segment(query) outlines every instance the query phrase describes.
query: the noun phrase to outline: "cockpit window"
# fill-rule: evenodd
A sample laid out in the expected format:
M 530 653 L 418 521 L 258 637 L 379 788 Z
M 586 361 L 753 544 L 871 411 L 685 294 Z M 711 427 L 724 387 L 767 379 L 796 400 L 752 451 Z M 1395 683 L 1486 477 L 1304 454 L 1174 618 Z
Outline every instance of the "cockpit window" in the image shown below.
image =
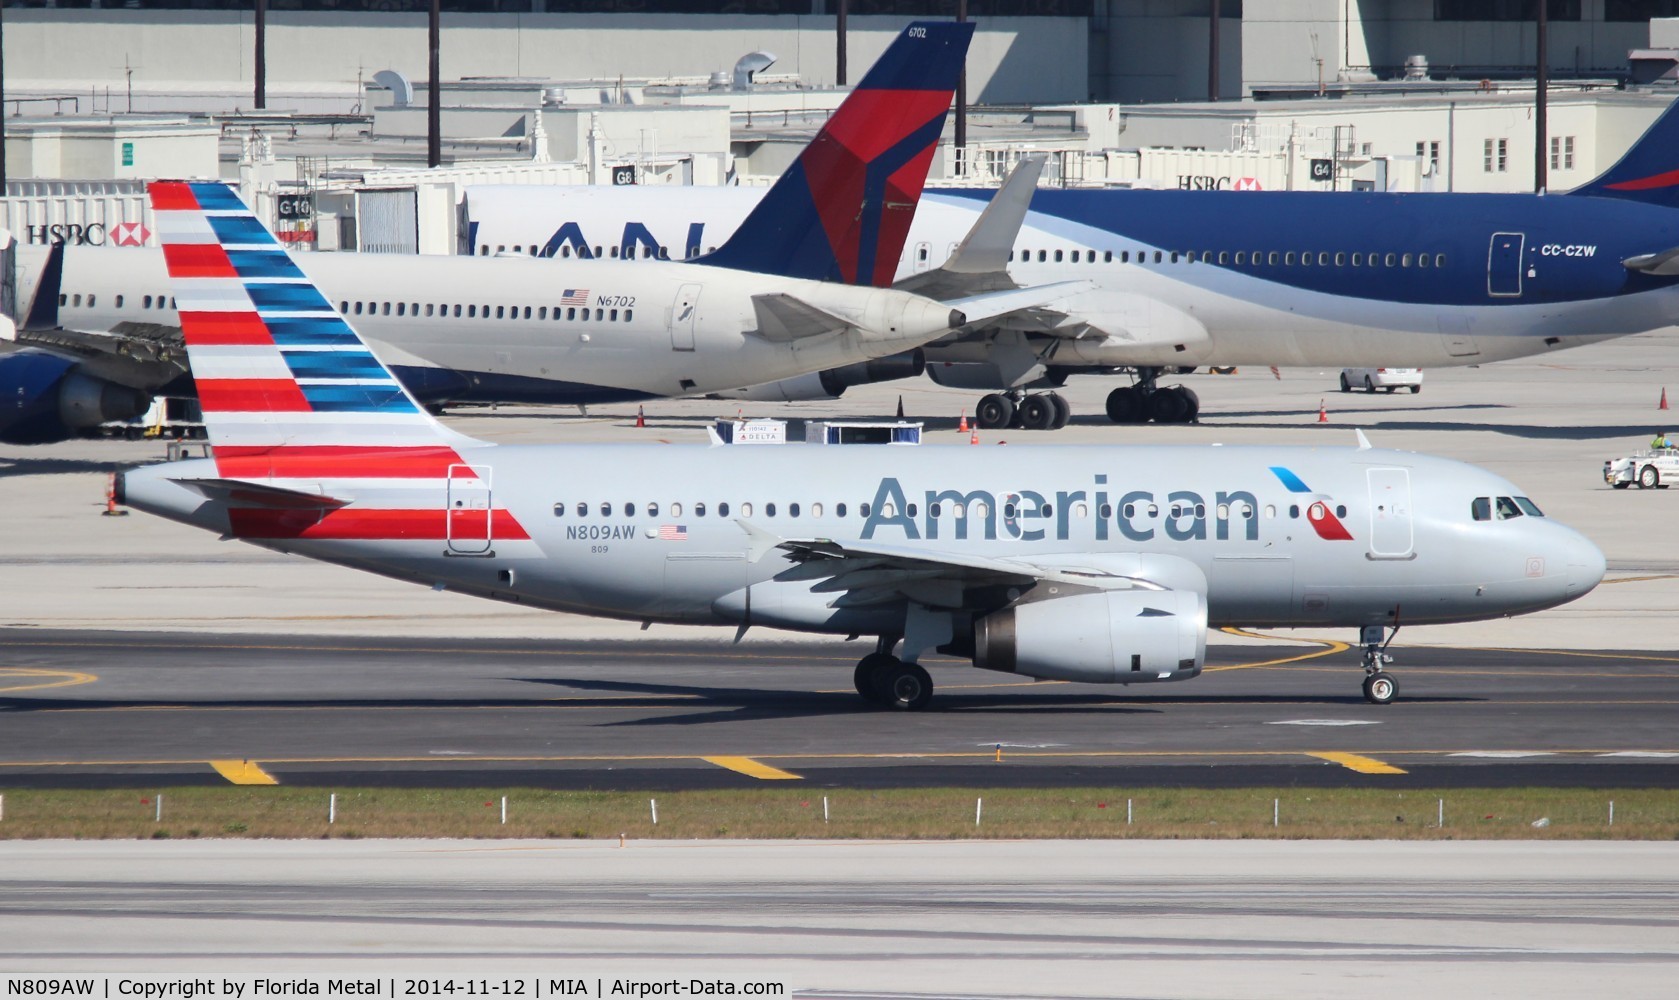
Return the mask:
M 1478 497 L 1473 500 L 1471 506 L 1472 518 L 1476 521 L 1487 521 L 1491 519 L 1491 502 L 1489 497 Z
M 1499 519 L 1508 519 L 1523 516 L 1523 512 L 1512 497 L 1497 497 L 1496 506 L 1496 512 Z
M 1525 497 L 1514 497 L 1515 502 L 1521 510 L 1529 516 L 1542 517 L 1544 516 L 1543 512 L 1529 499 Z

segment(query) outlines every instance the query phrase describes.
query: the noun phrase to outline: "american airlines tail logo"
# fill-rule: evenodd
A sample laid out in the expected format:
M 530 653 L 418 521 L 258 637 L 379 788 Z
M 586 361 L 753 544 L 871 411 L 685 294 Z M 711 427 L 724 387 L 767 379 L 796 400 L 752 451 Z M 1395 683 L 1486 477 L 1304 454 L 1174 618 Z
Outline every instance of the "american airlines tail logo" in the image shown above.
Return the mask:
M 1273 466 L 1269 469 L 1291 493 L 1312 495 L 1316 497 L 1305 509 L 1306 519 L 1321 539 L 1339 541 L 1350 541 L 1354 538 L 1329 504 L 1330 498 L 1325 494 L 1314 493 L 1293 471 L 1281 466 Z

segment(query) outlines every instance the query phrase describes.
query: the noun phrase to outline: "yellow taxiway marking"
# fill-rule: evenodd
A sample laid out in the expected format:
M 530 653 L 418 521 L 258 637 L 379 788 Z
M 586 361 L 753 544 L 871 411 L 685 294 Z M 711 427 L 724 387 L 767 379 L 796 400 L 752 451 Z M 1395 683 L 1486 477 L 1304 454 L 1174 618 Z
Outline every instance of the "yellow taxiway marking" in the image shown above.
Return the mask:
M 445 764 L 522 763 L 647 763 L 703 760 L 715 763 L 719 759 L 680 754 L 653 754 L 645 755 L 475 755 L 448 757 L 399 755 L 270 757 L 267 764 L 382 764 L 405 763 Z M 1282 758 L 1323 753 L 1297 749 L 1213 750 L 1011 750 L 1009 756 L 1016 759 L 1072 760 L 1147 760 L 1193 758 L 1234 759 Z M 808 762 L 854 760 L 993 760 L 994 750 L 990 748 L 970 751 L 941 751 L 798 753 L 761 754 L 751 760 L 803 761 Z M 52 767 L 192 765 L 204 763 L 203 758 L 189 759 L 115 759 L 0 761 L 0 769 Z M 1679 746 L 1611 747 L 1542 748 L 1506 747 L 1503 752 L 1542 753 L 1552 756 L 1597 756 L 1629 750 L 1679 754 Z M 1449 748 L 1398 748 L 1382 751 L 1386 756 L 1437 757 L 1487 751 L 1469 746 Z
M 232 783 L 239 785 L 277 785 L 278 781 L 258 764 L 248 760 L 213 760 L 208 763 L 220 774 Z
M 1355 754 L 1338 752 L 1313 752 L 1308 755 L 1332 762 L 1359 773 L 1368 774 L 1405 774 L 1409 772 L 1376 759 Z
M 706 762 L 762 780 L 801 780 L 802 776 L 764 764 L 752 758 L 739 756 L 710 756 L 701 758 Z
M 97 675 L 77 671 L 0 666 L 0 693 L 6 693 L 81 685 L 96 682 Z M 31 683 L 4 683 L 13 678 Z
M 1321 645 L 1326 648 L 1313 652 L 1285 658 L 1204 668 L 1203 673 L 1220 672 L 1233 670 L 1261 668 L 1314 659 L 1348 650 L 1352 647 L 1347 643 L 1336 640 L 1271 636 L 1235 628 L 1223 628 L 1223 632 L 1241 637 L 1280 641 L 1297 641 Z

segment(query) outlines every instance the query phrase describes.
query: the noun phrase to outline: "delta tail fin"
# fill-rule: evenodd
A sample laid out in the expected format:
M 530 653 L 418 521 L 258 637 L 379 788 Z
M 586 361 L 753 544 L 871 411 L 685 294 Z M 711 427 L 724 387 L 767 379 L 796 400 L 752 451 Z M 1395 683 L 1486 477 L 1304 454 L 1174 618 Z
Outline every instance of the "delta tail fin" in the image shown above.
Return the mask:
M 900 34 L 809 144 L 724 245 L 698 263 L 781 276 L 890 287 L 948 113 L 974 27 L 972 23 L 913 22 Z
M 454 447 L 478 443 L 441 425 L 404 389 L 232 189 L 221 183 L 158 181 L 148 186 L 198 395 L 220 473 L 231 479 L 427 478 L 444 476 L 451 465 L 461 463 Z
M 1679 208 L 1679 101 L 1675 101 L 1612 167 L 1595 179 L 1568 193 L 1573 196 L 1611 197 L 1646 203 L 1668 208 Z

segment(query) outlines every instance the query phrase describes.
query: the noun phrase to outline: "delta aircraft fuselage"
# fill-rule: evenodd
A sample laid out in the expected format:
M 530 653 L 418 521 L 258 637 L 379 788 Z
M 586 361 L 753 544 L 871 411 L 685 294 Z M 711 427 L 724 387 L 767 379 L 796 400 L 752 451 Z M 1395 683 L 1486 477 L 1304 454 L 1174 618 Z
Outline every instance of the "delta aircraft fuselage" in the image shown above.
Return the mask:
M 1626 199 L 1569 195 L 1428 194 L 1039 189 L 1016 243 L 1009 274 L 1023 286 L 1085 278 L 1100 286 L 1066 303 L 1068 311 L 1091 325 L 1093 333 L 1053 341 L 1042 361 L 1049 366 L 1218 364 L 1451 366 L 1519 357 L 1672 326 L 1679 321 L 1679 278 L 1630 271 L 1621 261 L 1679 246 L 1679 211 Z M 468 190 L 470 244 L 478 253 L 638 257 L 659 246 L 674 256 L 723 243 L 759 195 L 755 189 L 490 187 Z M 936 189 L 925 193 L 899 263 L 899 279 L 936 267 L 947 258 L 984 205 L 988 191 Z M 991 360 L 992 343 L 969 336 L 933 344 L 928 362 Z

